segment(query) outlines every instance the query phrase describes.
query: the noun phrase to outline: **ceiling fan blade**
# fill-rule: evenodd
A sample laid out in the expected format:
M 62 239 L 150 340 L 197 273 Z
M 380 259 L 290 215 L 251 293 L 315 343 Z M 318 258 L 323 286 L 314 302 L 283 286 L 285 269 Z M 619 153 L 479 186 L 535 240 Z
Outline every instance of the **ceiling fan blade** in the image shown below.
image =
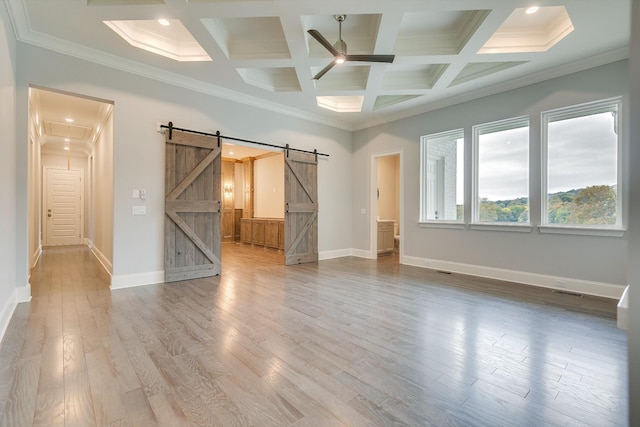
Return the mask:
M 373 62 L 384 63 L 391 63 L 394 61 L 395 55 L 346 55 L 344 60 L 348 61 Z
M 331 43 L 315 29 L 308 30 L 308 32 L 313 38 L 314 38 L 323 46 L 334 56 L 340 55 L 339 54 L 339 53 Z
M 334 67 L 335 63 L 335 61 L 333 61 L 330 63 L 313 77 L 314 80 L 318 80 L 332 68 Z

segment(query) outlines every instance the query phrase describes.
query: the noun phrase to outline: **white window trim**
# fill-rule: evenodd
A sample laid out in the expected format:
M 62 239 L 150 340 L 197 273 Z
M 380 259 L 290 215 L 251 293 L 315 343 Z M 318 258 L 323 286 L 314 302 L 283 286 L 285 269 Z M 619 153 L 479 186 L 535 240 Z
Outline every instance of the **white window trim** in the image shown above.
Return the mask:
M 560 225 L 551 224 L 547 225 L 539 225 L 538 228 L 539 232 L 543 234 L 557 234 L 580 235 L 590 236 L 613 237 L 623 237 L 626 230 L 622 228 L 618 228 L 610 226 L 606 227 L 602 226 L 598 227 L 588 227 L 580 226 Z
M 532 228 L 530 214 L 529 215 L 528 222 L 524 223 L 491 222 L 481 222 L 479 219 L 479 184 L 478 180 L 479 164 L 479 137 L 481 132 L 487 133 L 516 128 L 525 125 L 530 127 L 530 117 L 528 115 L 476 125 L 472 126 L 472 172 L 471 219 L 470 228 L 474 230 L 508 231 L 525 232 L 530 232 Z M 526 194 L 530 213 L 530 203 L 531 199 L 530 194 Z M 529 182 L 530 170 L 527 171 L 527 182 Z M 527 185 L 528 190 L 530 185 Z
M 455 137 L 459 138 L 460 134 L 464 139 L 464 127 L 452 130 L 446 131 L 422 136 L 420 140 L 420 190 L 419 225 L 428 227 L 434 225 L 441 224 L 441 228 L 464 228 L 465 223 L 464 214 L 461 220 L 446 220 L 426 219 L 427 211 L 426 207 L 427 201 L 426 193 L 427 163 L 427 157 L 428 153 L 427 146 L 427 140 L 432 139 L 450 137 Z M 459 225 L 462 227 L 453 227 L 450 225 Z M 463 174 L 466 172 L 463 169 Z
M 489 222 L 480 222 L 476 223 L 470 224 L 470 229 L 474 230 L 487 231 L 502 231 L 515 232 L 530 233 L 534 227 L 528 223 Z
M 624 196 L 622 174 L 622 152 L 623 128 L 620 124 L 620 120 L 623 114 L 622 96 L 591 102 L 541 112 L 541 223 L 538 227 L 540 233 L 583 235 L 614 237 L 622 237 L 625 230 L 623 226 L 623 205 L 622 200 Z M 549 223 L 547 214 L 548 204 L 548 126 L 550 119 L 560 120 L 581 117 L 586 115 L 609 111 L 613 105 L 617 106 L 617 127 L 618 131 L 617 144 L 616 223 L 615 225 L 561 224 L 557 225 Z
M 418 222 L 419 227 L 424 228 L 433 228 L 454 229 L 464 229 L 466 224 L 462 221 L 442 220 L 423 220 Z

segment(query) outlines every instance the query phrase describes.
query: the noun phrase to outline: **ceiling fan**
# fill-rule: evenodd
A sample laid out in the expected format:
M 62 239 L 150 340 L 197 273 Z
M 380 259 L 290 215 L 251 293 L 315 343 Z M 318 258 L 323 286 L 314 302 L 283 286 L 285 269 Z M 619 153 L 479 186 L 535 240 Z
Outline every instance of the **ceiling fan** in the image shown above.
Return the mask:
M 330 52 L 334 57 L 333 61 L 314 76 L 313 79 L 315 80 L 319 79 L 337 64 L 341 64 L 347 61 L 372 62 L 385 63 L 392 63 L 396 55 L 347 55 L 347 45 L 342 39 L 342 22 L 346 19 L 346 15 L 334 15 L 334 18 L 339 22 L 339 37 L 337 42 L 333 45 L 323 36 L 317 30 L 313 29 L 308 30 L 308 33 Z

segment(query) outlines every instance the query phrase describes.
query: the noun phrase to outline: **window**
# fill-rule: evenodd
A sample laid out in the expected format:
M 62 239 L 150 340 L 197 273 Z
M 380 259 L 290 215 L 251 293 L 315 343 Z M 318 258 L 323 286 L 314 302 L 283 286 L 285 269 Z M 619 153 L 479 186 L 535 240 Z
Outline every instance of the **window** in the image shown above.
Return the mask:
M 421 210 L 420 217 L 422 222 L 436 221 L 449 222 L 462 222 L 464 217 L 464 132 L 462 128 L 457 130 L 424 136 L 421 140 Z
M 529 170 L 529 120 L 527 116 L 514 119 L 473 126 L 474 173 L 473 178 L 473 205 L 472 210 L 474 223 L 481 223 L 506 224 L 510 223 L 529 224 L 528 174 Z
M 588 228 L 621 228 L 619 174 L 620 143 L 618 120 L 621 98 L 608 100 L 564 108 L 542 113 L 543 138 L 542 151 L 544 172 L 542 186 L 542 225 Z

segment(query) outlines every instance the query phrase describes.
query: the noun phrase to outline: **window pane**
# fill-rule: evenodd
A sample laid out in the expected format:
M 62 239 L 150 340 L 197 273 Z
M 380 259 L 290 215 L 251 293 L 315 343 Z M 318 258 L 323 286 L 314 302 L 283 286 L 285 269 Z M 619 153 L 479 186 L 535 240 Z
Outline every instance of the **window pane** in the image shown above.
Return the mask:
M 480 222 L 519 222 L 528 223 L 529 219 L 528 210 L 528 175 L 529 129 L 528 124 L 519 123 L 513 127 L 492 131 L 479 130 L 477 144 L 477 151 L 478 155 L 477 174 L 478 207 L 477 218 Z
M 547 210 L 546 219 L 548 224 L 589 225 L 616 225 L 618 160 L 617 106 L 613 106 L 610 110 L 563 119 L 554 120 L 550 119 L 548 124 L 547 159 L 548 163 L 547 200 Z
M 423 139 L 423 145 L 422 174 L 424 182 L 423 187 L 422 220 L 463 221 L 464 209 L 464 148 L 463 129 L 450 132 L 428 136 Z

